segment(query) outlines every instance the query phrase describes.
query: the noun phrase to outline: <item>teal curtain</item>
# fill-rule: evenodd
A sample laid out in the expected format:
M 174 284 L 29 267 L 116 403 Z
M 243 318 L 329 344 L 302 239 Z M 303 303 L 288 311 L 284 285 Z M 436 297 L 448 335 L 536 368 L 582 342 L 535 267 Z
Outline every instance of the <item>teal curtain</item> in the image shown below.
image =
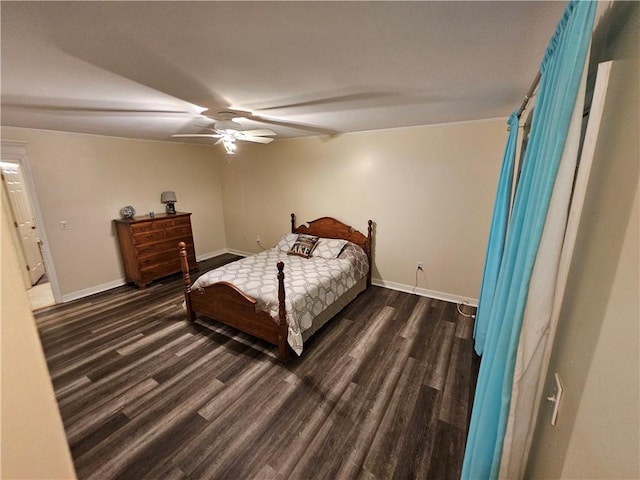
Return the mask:
M 504 247 L 511 201 L 515 158 L 518 134 L 518 119 L 517 112 L 513 112 L 508 121 L 508 128 L 509 134 L 502 164 L 494 206 L 491 226 L 485 260 L 481 290 L 474 328 L 475 349 L 478 355 L 482 355 L 488 328 L 491 309 Z
M 486 329 L 481 362 L 461 478 L 473 480 L 498 478 L 503 442 L 508 417 L 516 354 L 531 276 L 559 164 L 563 151 L 589 46 L 596 6 L 596 1 L 573 1 L 568 3 L 554 35 L 551 39 L 540 67 L 541 75 L 530 136 L 507 230 L 504 247 L 499 263 L 497 278 L 491 299 L 479 298 L 479 305 L 490 303 L 486 320 Z

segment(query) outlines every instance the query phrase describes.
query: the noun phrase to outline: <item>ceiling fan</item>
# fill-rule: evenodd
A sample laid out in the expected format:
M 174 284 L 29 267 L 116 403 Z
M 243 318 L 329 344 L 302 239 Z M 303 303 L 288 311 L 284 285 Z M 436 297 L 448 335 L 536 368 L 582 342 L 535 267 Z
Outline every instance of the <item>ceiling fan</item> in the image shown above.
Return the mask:
M 183 137 L 200 138 L 205 137 L 218 139 L 215 143 L 215 145 L 222 143 L 227 154 L 234 154 L 237 148 L 236 141 L 245 141 L 257 143 L 267 144 L 273 141 L 271 137 L 277 135 L 274 131 L 267 129 L 242 130 L 242 125 L 232 119 L 238 116 L 236 112 L 228 111 L 222 111 L 217 114 L 213 128 L 207 127 L 202 127 L 214 133 L 184 134 L 173 134 L 172 137 Z

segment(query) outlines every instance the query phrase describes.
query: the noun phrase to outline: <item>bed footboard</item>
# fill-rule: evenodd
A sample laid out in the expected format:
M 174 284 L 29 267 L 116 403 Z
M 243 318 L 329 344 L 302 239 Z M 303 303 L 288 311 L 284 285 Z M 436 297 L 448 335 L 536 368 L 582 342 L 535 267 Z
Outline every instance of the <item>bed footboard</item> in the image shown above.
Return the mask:
M 278 318 L 273 318 L 267 312 L 256 310 L 256 300 L 244 293 L 228 282 L 219 282 L 203 288 L 192 289 L 187 258 L 186 245 L 181 241 L 179 245 L 183 277 L 185 300 L 188 318 L 193 322 L 196 317 L 196 312 L 219 322 L 230 326 L 268 342 L 278 347 L 278 358 L 285 363 L 289 358 L 289 348 L 287 343 L 288 327 L 286 319 L 284 280 L 284 262 L 278 262 L 279 308 Z

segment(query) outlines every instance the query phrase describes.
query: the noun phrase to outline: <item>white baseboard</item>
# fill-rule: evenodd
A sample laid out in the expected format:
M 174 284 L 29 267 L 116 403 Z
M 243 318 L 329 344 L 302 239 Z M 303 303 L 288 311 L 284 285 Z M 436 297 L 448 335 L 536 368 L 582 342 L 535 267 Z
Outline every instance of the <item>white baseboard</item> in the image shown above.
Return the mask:
M 199 262 L 205 260 L 227 253 L 229 253 L 228 249 L 221 249 L 219 250 L 199 255 L 196 256 L 196 260 Z
M 124 285 L 126 283 L 124 278 L 117 280 L 74 292 L 67 294 L 62 295 L 61 300 L 62 303 L 65 303 L 99 293 Z
M 478 299 L 451 294 L 422 288 L 415 288 L 409 285 L 377 279 L 373 278 L 371 284 L 378 286 L 394 290 L 449 302 L 466 304 L 472 306 L 477 307 Z M 126 283 L 125 278 L 120 279 L 67 294 L 61 296 L 61 302 L 64 303 L 106 291 L 120 286 Z M 226 253 L 245 257 L 255 254 L 252 252 L 248 252 L 232 249 L 223 249 L 197 256 L 197 261 L 202 261 Z
M 109 282 L 66 294 L 61 296 L 61 303 L 65 303 L 82 298 L 109 290 L 126 284 L 125 278 Z M 251 255 L 251 253 L 232 251 L 228 249 L 223 249 L 203 254 L 196 257 L 198 262 L 226 253 L 232 253 L 237 255 L 246 256 Z
M 456 303 L 465 304 L 476 307 L 478 303 L 478 299 L 431 290 L 422 288 L 415 288 L 409 285 L 393 282 L 385 281 L 381 279 L 376 279 L 372 279 L 372 284 L 378 286 L 394 290 L 440 300 Z
M 224 253 L 227 253 L 244 257 L 249 257 L 247 256 L 255 255 L 255 252 L 246 252 L 238 250 L 232 249 L 226 249 Z
M 456 303 L 465 304 L 470 306 L 477 307 L 478 302 L 477 298 L 466 297 L 422 288 L 414 288 L 409 285 L 386 281 L 379 279 L 372 279 L 372 284 L 378 286 L 382 287 L 435 299 Z M 212 256 L 218 255 L 223 253 L 227 253 L 245 257 L 247 257 L 255 254 L 255 252 L 248 252 L 232 249 L 226 249 L 220 251 Z

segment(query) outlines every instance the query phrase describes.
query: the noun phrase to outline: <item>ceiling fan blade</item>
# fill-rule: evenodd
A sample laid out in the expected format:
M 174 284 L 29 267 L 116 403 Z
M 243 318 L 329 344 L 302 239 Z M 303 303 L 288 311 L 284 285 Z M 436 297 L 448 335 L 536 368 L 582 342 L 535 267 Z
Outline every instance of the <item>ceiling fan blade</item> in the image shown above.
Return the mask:
M 218 138 L 221 136 L 218 134 L 173 134 L 172 137 L 192 137 L 194 138 L 199 137 Z
M 244 130 L 243 129 L 242 134 L 252 136 L 275 136 L 276 134 L 275 132 L 269 129 L 255 129 L 253 130 Z
M 243 131 L 235 135 L 236 140 L 247 141 L 257 143 L 267 144 L 272 142 L 275 139 L 268 137 L 261 137 L 255 136 L 245 135 Z
M 253 121 L 295 129 L 309 131 L 325 135 L 336 135 L 340 133 L 335 130 L 306 124 L 290 122 L 272 118 L 263 117 L 258 115 L 254 115 L 252 111 L 243 110 L 229 109 L 223 113 L 231 113 L 237 117 L 246 118 Z
M 89 115 L 94 114 L 102 115 L 115 114 L 148 115 L 170 115 L 193 116 L 193 113 L 186 110 L 170 110 L 148 109 L 121 108 L 103 107 L 75 106 L 64 106 L 48 104 L 31 104 L 3 102 L 3 108 L 8 109 L 21 110 L 25 111 L 67 113 L 74 114 L 85 114 Z
M 342 103 L 363 101 L 364 100 L 377 100 L 383 98 L 392 97 L 396 95 L 391 92 L 360 92 L 356 93 L 352 93 L 339 95 L 323 98 L 295 99 L 286 100 L 280 104 L 262 107 L 258 107 L 258 110 L 263 111 L 317 106 Z

